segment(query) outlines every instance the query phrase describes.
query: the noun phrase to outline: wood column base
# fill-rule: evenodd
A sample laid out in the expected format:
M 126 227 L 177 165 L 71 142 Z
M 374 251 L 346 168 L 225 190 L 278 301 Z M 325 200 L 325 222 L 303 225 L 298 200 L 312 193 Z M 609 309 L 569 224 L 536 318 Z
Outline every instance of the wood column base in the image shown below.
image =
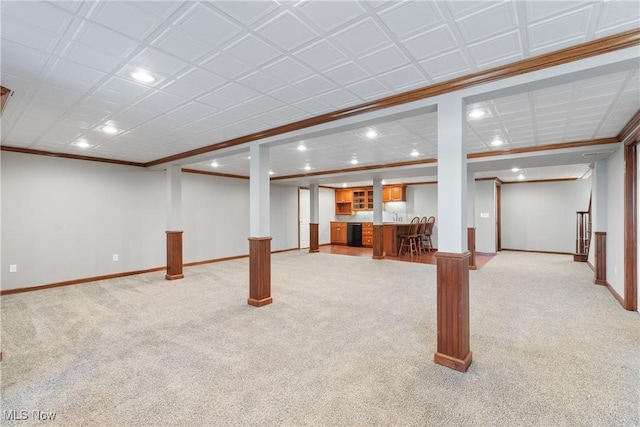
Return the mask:
M 182 252 L 182 237 L 183 231 L 166 231 L 166 240 L 167 246 L 166 250 L 167 258 L 167 272 L 165 278 L 168 280 L 184 279 L 183 269 Z
M 250 284 L 248 304 L 252 306 L 259 307 L 267 305 L 272 303 L 272 298 L 270 294 L 271 285 L 270 280 L 271 263 L 270 256 L 271 256 L 270 243 L 273 237 L 249 237 Z
M 476 231 L 475 227 L 468 227 L 467 231 L 468 243 L 468 249 L 470 253 L 469 264 L 469 270 L 477 270 L 476 257 Z
M 595 259 L 595 278 L 594 283 L 601 285 L 607 285 L 606 276 L 606 232 L 595 232 L 595 251 L 594 255 Z
M 309 252 L 311 253 L 315 253 L 319 252 L 319 233 L 319 224 L 315 223 L 310 223 L 310 243 Z
M 384 226 L 381 224 L 373 224 L 373 254 L 372 259 L 384 259 Z
M 434 363 L 436 363 L 465 373 L 472 362 L 472 353 L 470 349 L 469 308 L 469 259 L 471 255 L 468 251 L 462 254 L 453 253 L 436 252 L 437 275 L 437 351 L 434 356 Z

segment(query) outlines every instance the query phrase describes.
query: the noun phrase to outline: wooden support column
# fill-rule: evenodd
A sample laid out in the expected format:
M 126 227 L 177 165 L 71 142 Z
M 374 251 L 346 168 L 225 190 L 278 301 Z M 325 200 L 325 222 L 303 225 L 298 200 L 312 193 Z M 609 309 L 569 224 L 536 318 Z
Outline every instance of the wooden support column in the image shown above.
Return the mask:
M 469 264 L 469 269 L 473 270 L 477 269 L 476 259 L 475 236 L 475 231 L 476 231 L 475 227 L 467 227 L 467 233 L 468 249 L 470 253 Z
M 256 307 L 260 307 L 272 303 L 271 290 L 270 273 L 271 237 L 257 238 L 249 237 L 250 261 L 250 294 L 248 300 L 248 304 Z
M 382 189 L 382 178 L 373 178 L 373 198 L 374 202 L 373 215 L 373 252 L 372 259 L 384 259 L 384 243 L 383 220 L 382 208 L 383 204 Z
M 182 231 L 166 231 L 167 272 L 165 278 L 168 280 L 182 279 L 184 276 L 182 268 L 183 268 L 182 253 Z
M 638 308 L 637 303 L 638 274 L 637 269 L 638 264 L 637 251 L 637 215 L 638 203 L 637 196 L 638 192 L 637 183 L 637 140 L 633 140 L 624 146 L 624 297 L 624 309 L 635 312 Z M 640 132 L 636 138 L 640 139 Z
M 373 254 L 372 259 L 384 259 L 384 226 L 381 224 L 378 225 L 373 225 Z
M 315 223 L 310 223 L 310 243 L 309 252 L 311 253 L 315 253 L 319 252 L 319 224 Z
M 182 246 L 183 231 L 180 231 L 182 227 L 181 202 L 181 177 L 182 171 L 180 165 L 169 165 L 167 168 L 167 196 L 168 210 L 167 214 L 168 218 L 167 222 L 168 228 L 166 232 L 166 244 L 167 272 L 165 278 L 168 280 L 182 279 L 184 277 L 183 270 L 183 244 Z
M 472 353 L 470 349 L 469 280 L 468 224 L 467 168 L 466 147 L 464 140 L 466 125 L 466 106 L 461 98 L 451 95 L 438 102 L 438 207 L 439 235 L 438 244 L 439 250 L 436 254 L 437 276 L 437 349 L 433 362 L 465 373 L 472 362 Z
M 470 252 L 462 253 L 464 254 L 436 252 L 437 270 L 437 351 L 434 356 L 435 363 L 463 372 L 466 372 L 472 361 L 472 353 L 470 349 L 469 302 L 469 264 Z
M 315 253 L 319 252 L 319 188 L 317 184 L 311 184 L 309 188 L 310 202 L 310 227 L 309 231 L 310 235 L 309 244 L 310 242 L 309 251 L 311 253 Z
M 595 259 L 595 278 L 594 283 L 601 285 L 607 285 L 606 276 L 606 232 L 595 232 L 595 251 L 594 255 Z
M 270 235 L 270 189 L 269 166 L 269 148 L 254 142 L 250 146 L 250 229 L 249 246 L 250 280 L 248 304 L 257 307 L 261 307 L 272 303 L 271 290 L 271 248 L 270 243 L 272 239 Z

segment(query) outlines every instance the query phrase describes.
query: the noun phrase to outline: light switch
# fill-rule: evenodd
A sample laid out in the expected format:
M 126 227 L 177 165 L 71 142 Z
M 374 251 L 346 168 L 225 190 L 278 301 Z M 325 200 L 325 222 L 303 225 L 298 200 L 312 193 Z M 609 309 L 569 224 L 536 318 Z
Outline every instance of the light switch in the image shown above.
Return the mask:
M 483 218 L 489 218 L 490 214 L 489 216 L 489 213 L 480 213 L 480 217 Z

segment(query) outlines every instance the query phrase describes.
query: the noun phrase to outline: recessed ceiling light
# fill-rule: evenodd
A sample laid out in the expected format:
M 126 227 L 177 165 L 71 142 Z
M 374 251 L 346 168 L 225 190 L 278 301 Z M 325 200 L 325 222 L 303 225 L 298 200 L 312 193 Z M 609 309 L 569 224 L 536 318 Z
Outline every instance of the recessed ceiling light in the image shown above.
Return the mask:
M 104 132 L 110 134 L 115 134 L 119 132 L 120 131 L 116 128 L 110 125 L 106 125 L 99 128 Z
M 274 175 L 274 171 L 272 170 L 270 170 L 269 173 L 269 175 Z
M 304 168 L 304 170 L 309 171 L 311 168 L 309 164 L 306 164 Z
M 504 142 L 500 139 L 494 139 L 491 143 L 492 146 L 498 146 L 503 144 Z
M 297 150 L 300 151 L 306 151 L 307 149 L 307 147 L 303 144 L 301 144 L 297 146 Z
M 419 156 L 419 152 L 415 149 L 414 148 L 410 154 L 413 157 L 415 157 Z
M 86 140 L 82 139 L 74 143 L 77 147 L 84 149 L 89 148 L 90 146 L 90 145 Z
M 473 118 L 478 118 L 482 117 L 486 115 L 486 111 L 478 109 L 474 110 L 472 110 L 468 115 L 468 117 Z
M 520 180 L 524 180 L 524 178 L 525 178 L 523 174 L 521 174 L 517 177 L 519 181 Z
M 210 165 L 211 167 L 216 168 L 219 166 L 218 162 L 215 160 L 213 160 Z
M 370 139 L 376 138 L 379 135 L 377 131 L 373 130 L 370 130 L 365 133 L 365 136 Z
M 382 185 L 385 185 L 386 181 L 383 179 L 381 182 Z
M 344 182 L 342 185 L 343 188 L 346 188 L 347 186 L 346 182 L 345 184 Z
M 353 165 L 354 165 L 358 164 L 358 160 L 357 159 L 353 159 L 349 162 Z
M 131 73 L 131 77 L 141 82 L 148 83 L 154 82 L 156 80 L 154 76 L 151 75 L 151 74 L 144 70 L 138 70 L 136 71 Z
M 510 170 L 515 173 L 515 172 L 519 172 L 521 170 L 517 167 L 515 167 Z

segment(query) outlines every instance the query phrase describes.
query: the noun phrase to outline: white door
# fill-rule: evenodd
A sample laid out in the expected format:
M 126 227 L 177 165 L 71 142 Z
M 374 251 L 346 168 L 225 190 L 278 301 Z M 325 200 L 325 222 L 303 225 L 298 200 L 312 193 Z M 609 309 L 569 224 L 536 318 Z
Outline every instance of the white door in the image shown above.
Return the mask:
M 310 225 L 309 227 L 310 219 L 310 193 L 309 189 L 300 188 L 299 191 L 299 248 L 309 248 L 310 244 Z

